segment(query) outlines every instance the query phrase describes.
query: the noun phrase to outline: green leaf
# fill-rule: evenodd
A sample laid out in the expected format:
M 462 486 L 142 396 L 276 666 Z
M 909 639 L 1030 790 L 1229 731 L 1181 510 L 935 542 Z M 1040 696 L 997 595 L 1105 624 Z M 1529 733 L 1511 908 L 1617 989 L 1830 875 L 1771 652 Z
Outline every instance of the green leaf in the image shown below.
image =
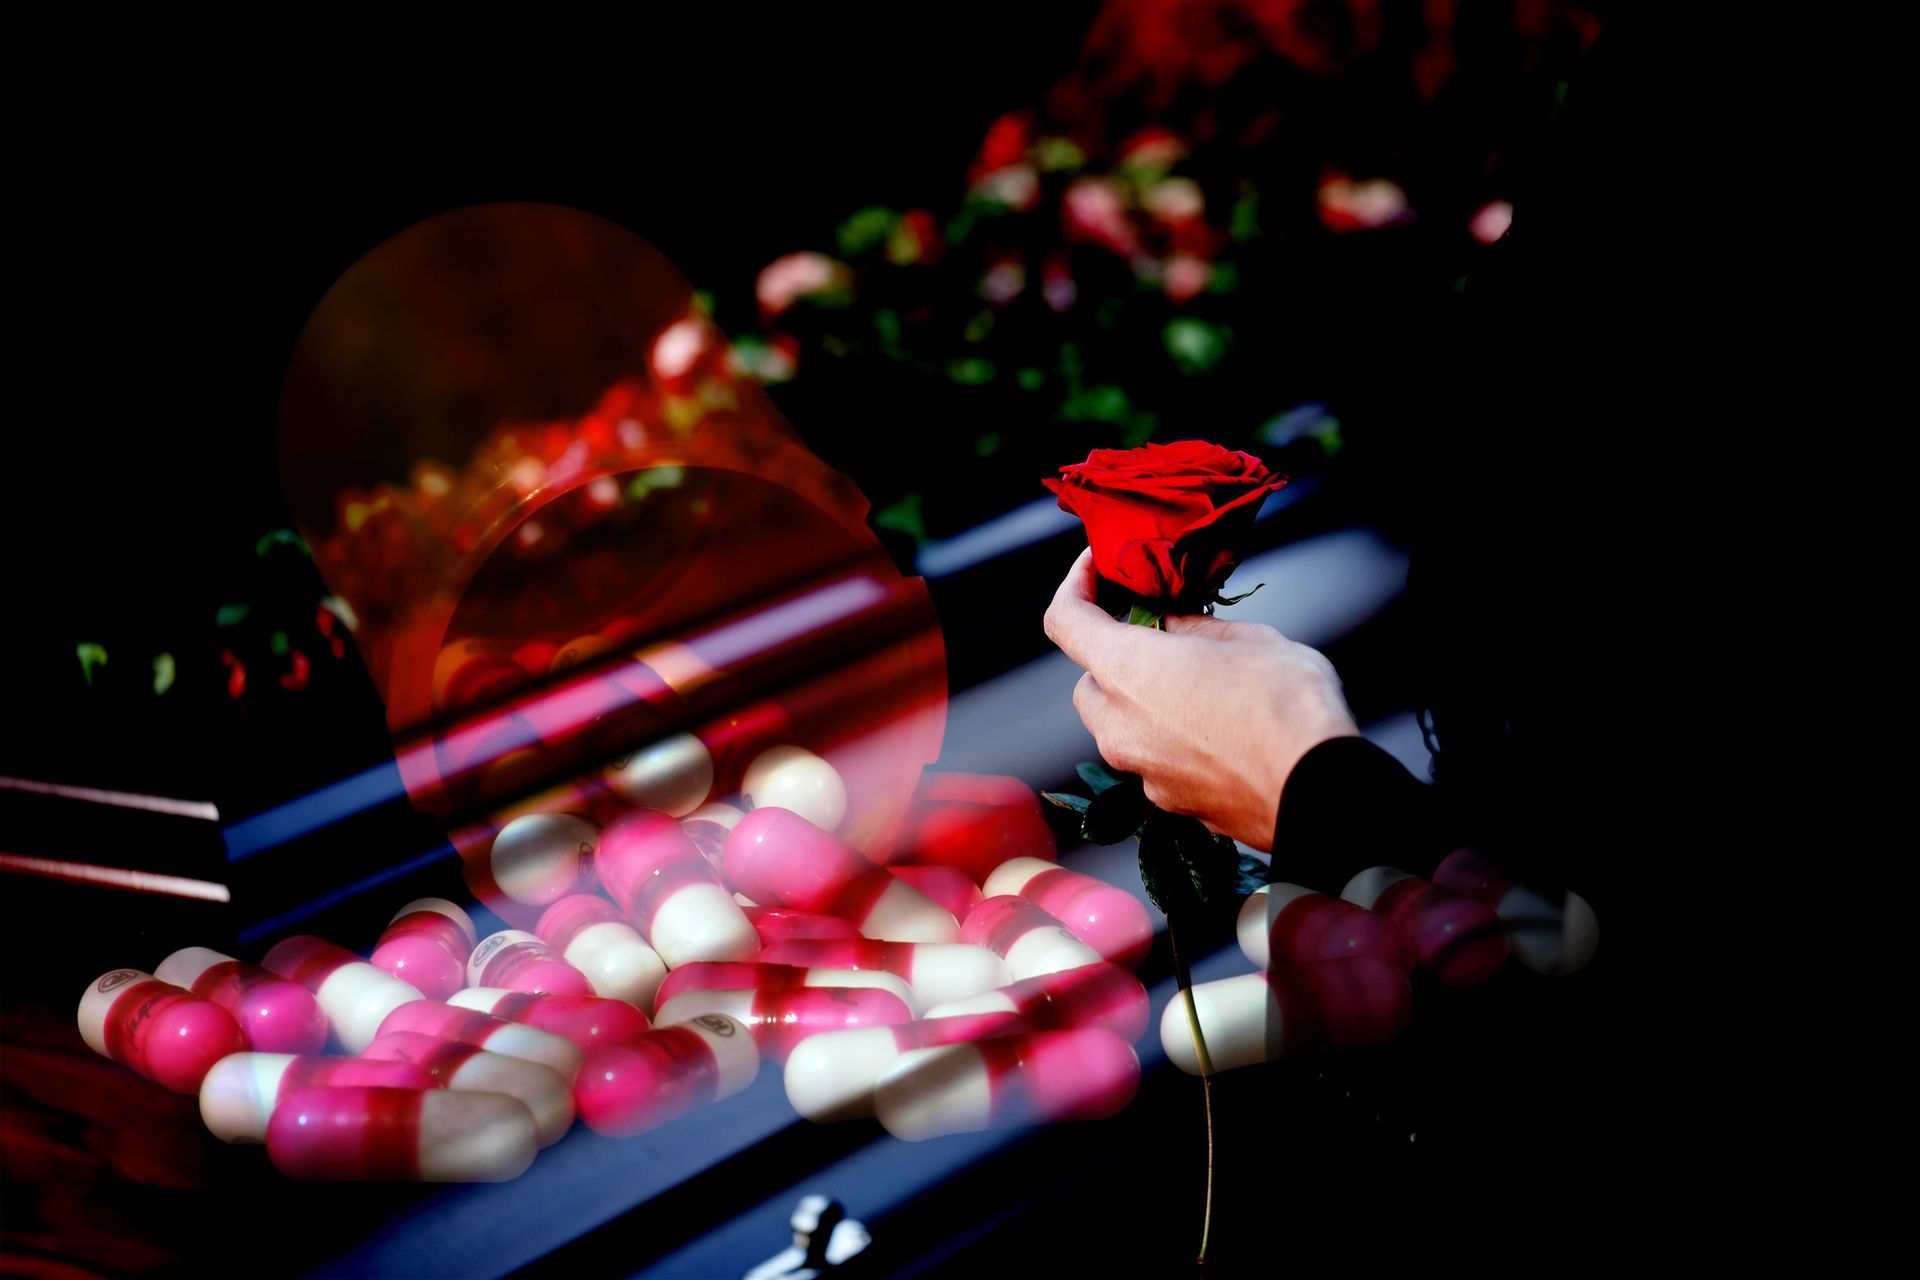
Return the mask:
M 256 556 L 264 557 L 275 548 L 281 546 L 291 546 L 310 559 L 312 555 L 311 549 L 304 539 L 295 530 L 283 528 L 271 531 L 263 535 L 256 543 Z
M 1146 824 L 1141 833 L 1139 863 L 1142 885 L 1152 903 L 1164 914 L 1171 916 L 1186 902 L 1189 891 L 1180 870 L 1177 854 L 1171 834 L 1160 819 L 1171 816 L 1157 813 Z
M 270 636 L 269 644 L 270 651 L 276 655 L 283 656 L 288 653 L 291 647 L 289 635 L 284 631 L 276 631 Z
M 1090 843 L 1104 845 L 1118 843 L 1139 831 L 1142 825 L 1155 810 L 1146 798 L 1139 779 L 1131 779 L 1120 783 L 1096 796 L 1083 816 L 1082 837 Z
M 1046 376 L 1044 372 L 1037 368 L 1028 367 L 1019 369 L 1016 373 L 1016 382 L 1022 390 L 1030 392 L 1038 390 L 1045 382 Z
M 975 443 L 975 454 L 982 457 L 991 456 L 999 450 L 1001 443 L 1001 438 L 998 433 L 988 432 L 977 437 Z
M 92 688 L 95 669 L 107 665 L 108 656 L 104 647 L 98 643 L 84 642 L 76 646 L 76 655 L 82 668 L 83 676 L 88 687 Z
M 1100 762 L 1083 762 L 1076 765 L 1076 774 L 1092 791 L 1096 796 L 1120 784 L 1122 779 L 1109 771 Z
M 1236 604 L 1248 598 L 1266 585 L 1261 583 L 1248 591 L 1232 596 L 1216 595 L 1213 603 L 1217 605 L 1231 605 Z
M 859 210 L 843 222 L 837 231 L 837 245 L 842 256 L 852 257 L 885 243 L 892 235 L 900 220 L 900 215 L 892 209 L 880 206 L 872 206 Z
M 1130 625 L 1146 626 L 1155 629 L 1161 629 L 1161 615 L 1153 612 L 1147 608 L 1137 603 L 1131 606 L 1127 622 Z
M 223 628 L 235 625 L 244 620 L 250 612 L 250 605 L 243 603 L 223 605 L 217 612 L 215 619 L 216 625 Z
M 979 358 L 969 358 L 951 361 L 948 367 L 948 375 L 953 382 L 963 385 L 981 385 L 991 381 L 995 374 L 995 367 L 992 361 Z
M 1172 825 L 1178 857 L 1198 904 L 1206 910 L 1236 904 L 1239 872 L 1239 851 L 1231 840 L 1213 833 L 1194 818 L 1175 818 Z
M 1089 798 L 1070 793 L 1050 792 L 1040 792 L 1043 799 L 1059 807 L 1084 814 L 1092 802 Z
M 872 521 L 876 527 L 888 529 L 908 535 L 918 541 L 923 541 L 926 537 L 923 510 L 924 498 L 920 492 L 911 492 L 876 513 Z
M 173 686 L 176 676 L 176 666 L 174 656 L 169 652 L 160 654 L 153 659 L 153 690 L 156 696 L 163 695 Z
M 1035 146 L 1035 154 L 1040 170 L 1047 172 L 1069 172 L 1081 168 L 1086 162 L 1086 155 L 1082 148 L 1069 139 L 1061 137 L 1048 137 L 1038 140 Z
M 1165 326 L 1162 336 L 1165 348 L 1183 374 L 1194 375 L 1204 373 L 1216 366 L 1226 355 L 1229 332 L 1224 328 L 1193 317 L 1178 317 Z

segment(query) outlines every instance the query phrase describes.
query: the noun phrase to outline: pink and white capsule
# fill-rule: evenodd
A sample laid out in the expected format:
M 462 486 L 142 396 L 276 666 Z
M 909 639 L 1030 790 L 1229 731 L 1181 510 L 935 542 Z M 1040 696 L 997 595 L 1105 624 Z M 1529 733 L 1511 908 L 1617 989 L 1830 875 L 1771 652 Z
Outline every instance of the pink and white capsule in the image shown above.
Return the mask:
M 534 934 L 519 930 L 502 930 L 482 940 L 468 959 L 466 973 L 469 985 L 500 987 L 512 990 L 553 994 L 593 994 L 591 985 L 584 974 L 566 962 Z
M 558 900 L 541 915 L 534 933 L 566 962 L 585 976 L 594 995 L 620 1000 L 641 1008 L 652 1008 L 657 990 L 669 971 L 660 956 L 645 942 L 622 913 L 607 900 L 597 895 L 577 894 Z
M 728 836 L 744 815 L 744 810 L 725 803 L 714 803 L 704 805 L 681 819 L 681 826 L 712 867 L 724 876 L 724 849 Z
M 155 976 L 225 1009 L 236 1020 L 250 1049 L 268 1052 L 298 1054 L 319 1052 L 325 1045 L 329 1029 L 326 1017 L 309 991 L 269 971 L 206 948 L 188 946 L 171 954 L 156 967 Z
M 847 810 L 847 793 L 842 777 L 828 761 L 796 745 L 775 746 L 756 757 L 746 770 L 740 789 L 754 809 L 778 808 L 795 813 L 824 831 L 837 830 Z
M 1381 866 L 1359 872 L 1348 882 L 1341 895 L 1346 901 L 1377 912 L 1397 925 L 1418 963 L 1440 985 L 1465 987 L 1485 980 L 1497 972 L 1509 953 L 1504 927 L 1490 906 L 1397 868 Z
M 470 1045 L 413 1032 L 395 1031 L 379 1035 L 361 1056 L 375 1060 L 412 1062 L 426 1070 L 440 1087 L 464 1091 L 502 1093 L 518 1099 L 533 1116 L 541 1148 L 562 1138 L 575 1116 L 574 1102 L 568 1083 L 552 1068 Z
M 716 873 L 678 822 L 664 813 L 639 809 L 611 823 L 603 833 L 594 859 L 602 885 L 670 969 L 696 961 L 744 960 L 754 955 L 760 948 L 759 936 Z
M 871 987 L 797 987 L 781 989 L 691 990 L 678 993 L 657 1011 L 662 1024 L 680 1023 L 703 1014 L 724 1014 L 748 1027 L 763 1057 L 777 1063 L 785 1062 L 796 1044 L 819 1033 L 855 1028 L 893 1026 L 911 1021 L 914 1016 L 908 1003 L 888 990 Z
M 479 938 L 467 912 L 453 902 L 439 898 L 425 898 L 403 905 L 382 933 L 369 959 L 375 966 L 413 985 L 432 1000 L 443 1000 L 465 985 L 466 962 Z
M 909 1007 L 916 1007 L 915 997 L 904 979 L 883 969 L 811 968 L 764 962 L 696 962 L 674 971 L 661 986 L 655 1000 L 661 1008 L 681 992 L 742 990 L 768 992 L 812 988 L 875 988 L 888 991 Z
M 536 1153 L 536 1126 L 525 1105 L 505 1094 L 351 1086 L 296 1089 L 282 1098 L 269 1123 L 265 1139 L 268 1155 L 281 1174 L 298 1180 L 441 1182 L 499 1182 L 517 1177 L 531 1165 Z
M 306 1087 L 371 1087 L 424 1090 L 438 1087 L 432 1076 L 414 1062 L 376 1061 L 355 1057 L 248 1052 L 230 1055 L 214 1065 L 199 1090 L 201 1118 L 214 1136 L 228 1143 L 259 1143 L 265 1140 L 270 1119 L 282 1094 Z
M 920 944 L 887 942 L 873 939 L 796 939 L 765 948 L 758 957 L 762 963 L 798 966 L 804 968 L 879 970 L 905 979 L 918 1005 L 924 1007 L 974 995 L 1005 985 L 1015 980 L 1004 958 L 984 947 L 965 943 Z
M 1264 968 L 1315 961 L 1370 956 L 1410 971 L 1414 959 L 1398 926 L 1383 916 L 1340 898 L 1330 897 L 1291 883 L 1275 883 L 1260 887 L 1242 903 L 1235 928 L 1242 952 L 1254 963 Z
M 494 838 L 489 855 L 492 876 L 500 891 L 517 903 L 543 907 L 582 888 L 586 871 L 591 866 L 600 832 L 591 822 L 569 814 L 527 814 L 509 821 Z
M 1195 1009 L 1214 1069 L 1220 1071 L 1306 1053 L 1381 1044 L 1395 1036 L 1411 1016 L 1411 990 L 1404 970 L 1370 956 L 1299 964 L 1195 985 L 1192 989 Z M 1161 1045 L 1174 1065 L 1191 1075 L 1201 1073 L 1184 998 L 1177 994 L 1164 1009 L 1160 1027 Z
M 1591 905 L 1579 894 L 1567 891 L 1563 903 L 1556 907 L 1546 896 L 1508 876 L 1472 850 L 1463 848 L 1448 856 L 1434 872 L 1433 882 L 1490 906 L 1505 926 L 1514 956 L 1530 970 L 1548 976 L 1565 976 L 1585 967 L 1596 951 L 1599 937 L 1597 917 Z
M 1007 1125 L 1095 1119 L 1115 1114 L 1131 1100 L 1139 1083 L 1139 1061 L 1130 1046 L 1110 1032 L 1092 1028 L 1046 1032 L 904 1052 L 874 1086 L 874 1109 L 882 1125 L 895 1136 L 910 1141 Z
M 626 1002 L 592 996 L 552 995 L 509 991 L 501 988 L 467 988 L 451 997 L 448 1003 L 454 1007 L 475 1010 L 562 1036 L 584 1051 L 633 1039 L 652 1028 L 647 1015 Z
M 1155 931 L 1146 907 L 1129 891 L 1038 857 L 1018 857 L 1001 864 L 982 886 L 985 898 L 1013 894 L 1027 899 L 1058 919 L 1062 925 L 1106 959 L 1135 969 L 1147 957 Z
M 367 962 L 354 953 L 313 935 L 294 935 L 278 943 L 263 956 L 263 967 L 300 985 L 312 993 L 332 1027 L 334 1038 L 350 1053 L 362 1052 L 378 1033 L 381 1022 L 399 1005 L 424 998 L 418 989 Z
M 807 1119 L 823 1123 L 873 1115 L 873 1092 L 877 1083 L 901 1056 L 910 1050 L 1006 1037 L 1041 1029 L 1006 1011 L 923 1019 L 898 1025 L 823 1032 L 796 1044 L 786 1061 L 783 1081 L 791 1105 Z
M 400 1006 L 382 1022 L 380 1033 L 411 1032 L 478 1047 L 497 1053 L 546 1066 L 571 1083 L 581 1066 L 582 1050 L 567 1039 L 536 1028 L 477 1011 L 430 1000 L 422 1000 Z
M 1016 894 L 989 897 L 971 911 L 961 927 L 961 940 L 984 947 L 1003 957 L 1015 981 L 1102 962 L 1102 956 L 1064 927 L 1058 918 Z
M 684 1023 L 660 1027 L 627 1043 L 606 1047 L 589 1054 L 575 1088 L 579 1117 L 595 1132 L 614 1137 L 632 1136 L 656 1127 L 700 1105 L 729 1097 L 750 1086 L 758 1072 L 761 1057 L 749 1030 L 733 1018 L 709 1013 Z
M 757 808 L 740 820 L 727 840 L 725 870 L 732 884 L 756 903 L 840 916 L 852 922 L 866 937 L 903 942 L 943 943 L 954 941 L 959 930 L 952 914 L 909 884 L 874 863 L 800 815 L 779 807 Z
M 1089 1025 L 1108 1030 L 1131 1043 L 1143 1035 L 1149 1023 L 1150 1001 L 1146 989 L 1130 971 L 1115 964 L 1099 963 L 1037 976 L 974 996 L 933 1006 L 923 1016 L 929 1019 L 1002 1013 L 1018 1014 L 1029 1029 L 1065 1029 Z
M 227 1055 L 246 1050 L 246 1044 L 238 1024 L 226 1010 L 175 985 L 136 970 L 122 969 L 107 973 L 88 986 L 78 1005 L 78 1031 L 90 1049 L 177 1093 L 194 1094 L 213 1065 Z

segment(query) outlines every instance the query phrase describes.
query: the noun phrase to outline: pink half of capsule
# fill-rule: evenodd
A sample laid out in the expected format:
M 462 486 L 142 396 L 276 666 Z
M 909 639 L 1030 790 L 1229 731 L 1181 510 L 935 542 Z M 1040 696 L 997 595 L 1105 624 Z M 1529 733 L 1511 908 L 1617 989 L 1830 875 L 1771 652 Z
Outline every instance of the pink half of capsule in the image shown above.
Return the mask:
M 536 1154 L 536 1127 L 525 1105 L 500 1093 L 453 1093 L 364 1086 L 301 1088 L 283 1095 L 265 1132 L 268 1157 L 285 1176 L 299 1180 L 465 1182 L 510 1180 L 528 1169 Z
M 485 986 L 540 993 L 585 995 L 593 994 L 591 985 L 582 973 L 568 964 L 534 934 L 518 930 L 503 930 L 487 937 L 476 947 L 468 961 L 466 973 L 470 985 Z
M 757 1073 L 761 1056 L 747 1027 L 724 1015 L 705 1014 L 685 1023 L 660 1027 L 627 1043 L 606 1047 L 589 1054 L 574 1089 L 580 1119 L 595 1132 L 615 1138 L 646 1132 L 703 1104 L 732 1096 L 751 1084 Z
M 213 1065 L 227 1055 L 246 1050 L 246 1042 L 236 1021 L 225 1009 L 186 990 L 136 970 L 120 969 L 105 974 L 87 987 L 78 1006 L 78 1027 L 83 1040 L 96 1052 L 177 1093 L 194 1094 Z
M 921 892 L 797 814 L 775 807 L 757 809 L 742 818 L 727 839 L 725 865 L 729 881 L 756 903 L 839 916 L 852 922 L 865 936 L 905 942 L 952 942 L 958 933 L 954 915 Z
M 924 1006 L 975 995 L 1011 983 L 1015 978 L 1005 960 L 986 947 L 964 943 L 897 943 L 862 938 L 794 940 L 766 948 L 760 955 L 761 962 L 815 969 L 882 970 L 904 979 L 919 1003 Z
M 486 1013 L 425 999 L 399 1006 L 381 1024 L 380 1033 L 411 1032 L 473 1046 L 546 1066 L 571 1083 L 581 1064 L 581 1049 L 557 1035 Z
M 1382 1044 L 1398 1033 L 1411 1016 L 1411 990 L 1404 970 L 1370 956 L 1301 964 L 1199 984 L 1191 988 L 1194 1007 L 1214 1068 L 1219 1071 L 1311 1053 Z M 1174 1065 L 1190 1074 L 1201 1074 L 1185 1001 L 1177 995 L 1165 1008 L 1160 1025 L 1161 1045 Z
M 771 947 L 789 940 L 856 939 L 861 937 L 858 929 L 850 922 L 836 917 L 782 908 L 746 907 L 743 911 L 755 930 L 762 947 Z
M 904 1053 L 877 1082 L 874 1092 L 875 1113 L 890 1133 L 910 1141 L 1007 1125 L 1095 1119 L 1117 1113 L 1133 1098 L 1139 1084 L 1139 1062 L 1130 1046 L 1110 1032 L 1092 1028 L 1038 1033 L 914 1050 Z
M 329 1029 L 327 1020 L 310 991 L 260 967 L 246 963 L 207 948 L 189 947 L 172 953 L 156 967 L 156 978 L 186 989 L 226 1010 L 236 1020 L 250 1049 L 263 1052 L 297 1054 L 317 1053 L 325 1045 Z
M 638 1007 L 652 1008 L 657 990 L 668 973 L 665 963 L 611 902 L 594 894 L 576 894 L 558 900 L 543 913 L 535 927 L 536 934 L 568 964 L 584 974 L 595 995 L 625 1001 Z
M 556 995 L 507 991 L 499 988 L 467 988 L 451 997 L 448 1003 L 461 1008 L 472 1009 L 560 1036 L 585 1051 L 630 1040 L 652 1029 L 648 1016 L 627 1002 L 592 996 Z
M 281 1094 L 300 1088 L 364 1086 L 425 1090 L 437 1087 L 434 1078 L 416 1063 L 348 1057 L 250 1052 L 223 1057 L 209 1072 L 199 1091 L 202 1119 L 213 1135 L 228 1143 L 262 1142 Z
M 601 834 L 594 861 L 603 886 L 669 968 L 700 960 L 743 960 L 759 950 L 759 938 L 732 895 L 677 821 L 661 812 L 639 809 L 611 823 Z
M 1341 894 L 1347 901 L 1376 912 L 1394 923 L 1407 941 L 1418 965 L 1442 986 L 1467 986 L 1486 980 L 1497 972 L 1510 952 L 1503 926 L 1494 911 L 1483 903 L 1398 869 L 1378 866 L 1359 873 L 1350 880 Z
M 683 1022 L 694 1016 L 719 1013 L 730 1017 L 748 1027 L 763 1057 L 778 1063 L 785 1061 L 795 1045 L 811 1035 L 852 1028 L 898 1025 L 913 1020 L 912 1008 L 896 994 L 879 988 L 802 987 L 773 990 L 684 991 L 662 1006 L 657 1014 L 664 1024 Z
M 989 897 L 973 909 L 961 926 L 961 940 L 984 947 L 1003 957 L 1014 979 L 1021 980 L 1103 961 L 1101 955 L 1065 928 L 1058 918 L 1023 897 L 1012 895 Z
M 1151 1000 L 1145 988 L 1131 972 L 1117 964 L 1098 963 L 1042 975 L 974 996 L 927 1008 L 926 1019 L 1000 1013 L 1017 1014 L 1029 1029 L 1064 1029 L 1092 1025 L 1112 1032 L 1130 1043 L 1137 1040 L 1148 1027 Z
M 941 865 L 891 865 L 889 870 L 954 915 L 956 920 L 961 919 L 985 897 L 980 886 L 961 868 Z
M 441 899 L 423 899 L 403 906 L 380 936 L 369 962 L 418 989 L 431 999 L 442 1000 L 465 985 L 466 961 L 478 938 L 463 908 Z
M 1155 931 L 1145 906 L 1126 890 L 1043 859 L 1020 856 L 996 869 L 983 885 L 985 897 L 1012 894 L 1022 896 L 1058 919 L 1063 926 L 1109 961 L 1136 969 L 1150 951 Z
M 1242 950 L 1252 962 L 1265 968 L 1318 961 L 1370 956 L 1410 972 L 1414 959 L 1398 926 L 1383 916 L 1349 902 L 1285 883 L 1275 883 L 1259 888 L 1242 903 L 1236 928 Z
M 397 1006 L 423 997 L 421 991 L 331 942 L 309 935 L 295 935 L 278 943 L 263 956 L 262 966 L 310 991 L 327 1017 L 335 1038 L 350 1053 L 362 1052 L 377 1034 L 380 1023 Z

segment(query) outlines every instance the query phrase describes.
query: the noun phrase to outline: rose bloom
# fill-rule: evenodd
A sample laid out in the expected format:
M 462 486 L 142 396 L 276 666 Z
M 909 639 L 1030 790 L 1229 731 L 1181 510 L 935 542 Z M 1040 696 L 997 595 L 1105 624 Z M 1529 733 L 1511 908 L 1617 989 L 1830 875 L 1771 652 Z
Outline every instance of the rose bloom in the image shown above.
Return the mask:
M 1042 482 L 1057 495 L 1059 506 L 1084 521 L 1098 576 L 1147 601 L 1193 609 L 1213 598 L 1240 560 L 1240 547 L 1265 497 L 1288 483 L 1251 455 L 1196 440 L 1124 450 L 1095 450 L 1085 462 L 1063 468 L 1060 477 Z
M 1108 179 L 1088 177 L 1073 181 L 1064 194 L 1062 208 L 1063 223 L 1069 236 L 1101 245 L 1124 257 L 1132 257 L 1139 248 L 1135 231 L 1129 220 L 1124 196 L 1118 184 Z

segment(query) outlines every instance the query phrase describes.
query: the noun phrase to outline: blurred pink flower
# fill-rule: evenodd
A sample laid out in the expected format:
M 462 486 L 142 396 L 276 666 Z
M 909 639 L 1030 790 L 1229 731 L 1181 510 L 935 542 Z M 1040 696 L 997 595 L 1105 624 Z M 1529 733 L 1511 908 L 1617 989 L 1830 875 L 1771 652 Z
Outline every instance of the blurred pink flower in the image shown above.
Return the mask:
M 1040 182 L 1038 172 L 1030 165 L 1016 164 L 985 174 L 973 184 L 973 194 L 978 198 L 996 200 L 1017 211 L 1026 212 L 1037 204 L 1040 194 Z
M 780 315 L 802 298 L 845 290 L 852 285 L 852 272 L 846 265 L 817 252 L 801 251 L 777 259 L 762 270 L 756 282 L 756 297 L 764 316 L 770 318 Z
M 1166 296 L 1175 303 L 1183 303 L 1203 292 L 1212 281 L 1213 267 L 1204 260 L 1190 255 L 1180 254 L 1167 261 L 1162 282 Z
M 1476 241 L 1482 244 L 1490 245 L 1501 239 L 1512 225 L 1513 207 L 1508 201 L 1500 200 L 1491 202 L 1481 207 L 1470 219 L 1469 232 Z
M 1075 180 L 1065 191 L 1062 206 L 1063 222 L 1069 237 L 1098 244 L 1126 257 L 1132 257 L 1139 249 L 1137 235 L 1128 218 L 1124 195 L 1117 183 L 1107 178 L 1086 177 Z
M 1336 233 L 1372 230 L 1404 224 L 1412 220 L 1413 213 L 1404 190 L 1390 179 L 1380 178 L 1357 181 L 1343 174 L 1333 173 L 1323 179 L 1316 194 L 1322 223 Z

